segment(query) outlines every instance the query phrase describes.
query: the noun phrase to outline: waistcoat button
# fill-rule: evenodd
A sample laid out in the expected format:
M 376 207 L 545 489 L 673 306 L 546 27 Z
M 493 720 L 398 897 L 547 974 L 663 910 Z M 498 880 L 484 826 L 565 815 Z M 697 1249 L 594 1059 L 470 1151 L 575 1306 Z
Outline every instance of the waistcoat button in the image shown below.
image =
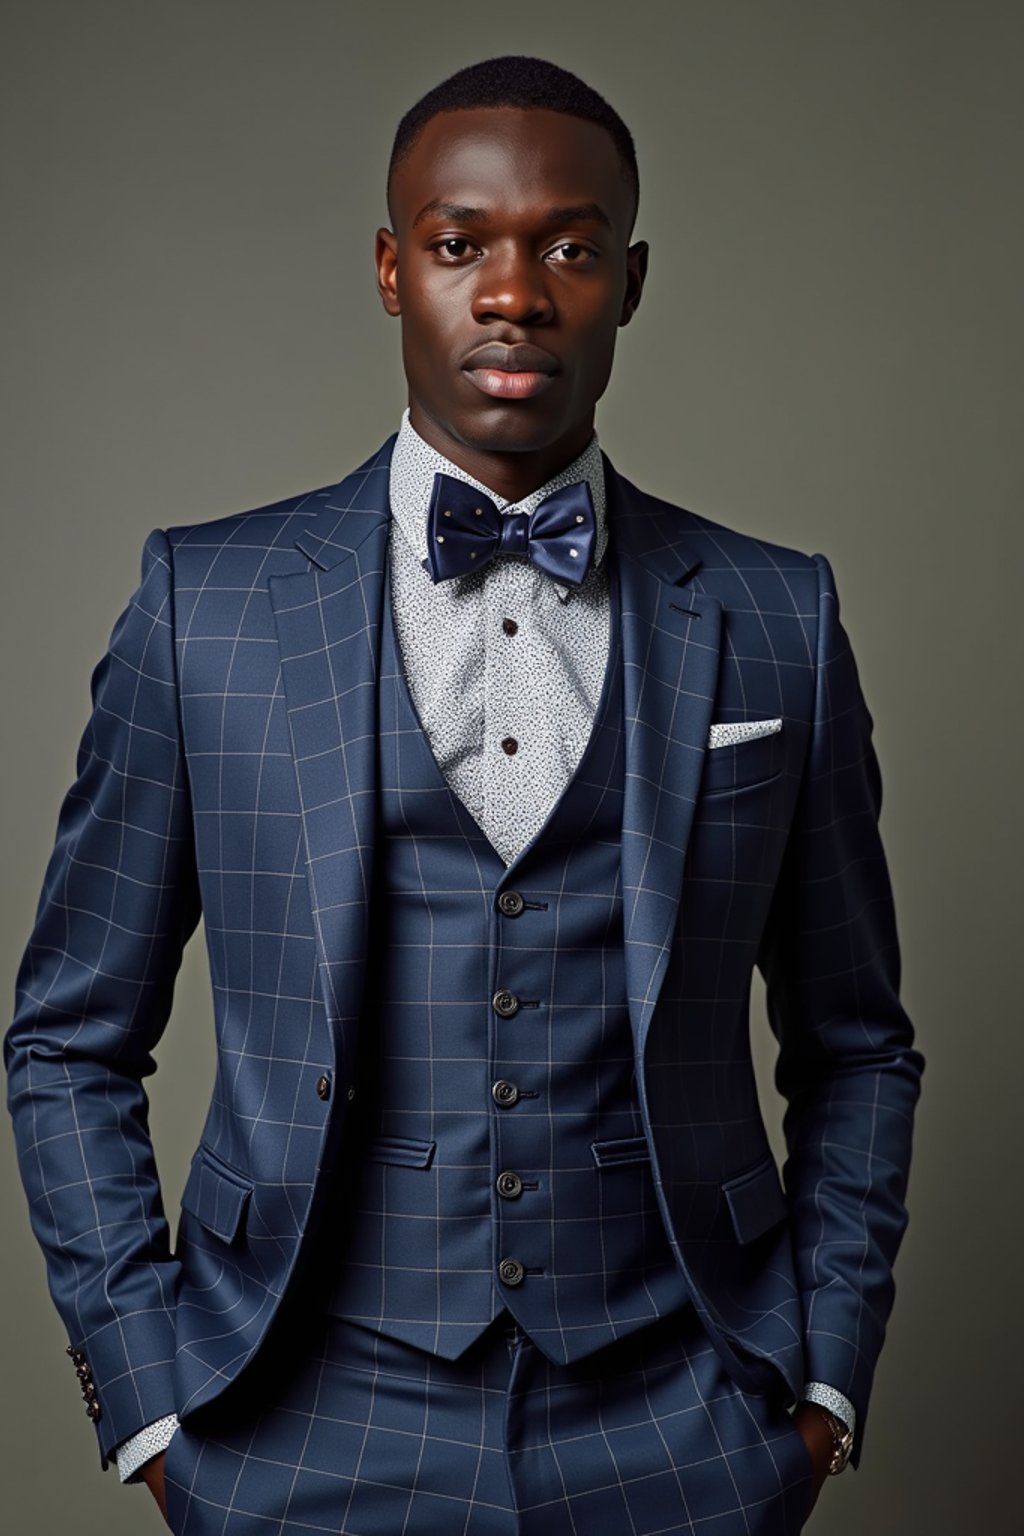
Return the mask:
M 318 1097 L 323 1101 L 329 1100 L 331 1089 L 330 1079 L 326 1075 L 322 1075 L 317 1079 L 316 1086 L 316 1092 Z
M 519 1196 L 523 1189 L 523 1182 L 520 1176 L 513 1171 L 507 1170 L 500 1173 L 496 1182 L 498 1192 L 502 1197 L 511 1199 Z
M 515 1286 L 520 1284 L 524 1278 L 525 1272 L 524 1267 L 518 1260 L 506 1258 L 499 1263 L 499 1277 L 504 1285 Z
M 502 914 L 511 918 L 518 917 L 524 909 L 525 904 L 524 899 L 519 892 L 510 890 L 500 893 L 498 900 L 498 907 Z
M 492 1004 L 496 1012 L 503 1018 L 510 1018 L 516 1014 L 520 1006 L 520 1002 L 516 994 L 502 990 L 495 993 L 492 1000 Z
M 519 1095 L 519 1091 L 515 1084 L 507 1080 L 499 1080 L 492 1085 L 492 1096 L 496 1104 L 502 1107 L 509 1107 L 517 1102 Z

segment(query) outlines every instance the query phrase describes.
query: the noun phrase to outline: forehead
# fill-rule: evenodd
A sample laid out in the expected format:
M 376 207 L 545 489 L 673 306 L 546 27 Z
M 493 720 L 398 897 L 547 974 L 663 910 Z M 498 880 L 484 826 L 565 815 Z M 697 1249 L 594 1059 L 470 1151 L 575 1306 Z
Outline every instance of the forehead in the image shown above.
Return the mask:
M 551 110 L 500 107 L 444 111 L 429 120 L 403 160 L 396 167 L 391 192 L 396 216 L 406 226 L 429 201 L 467 204 L 490 209 L 544 207 L 553 202 L 574 203 L 597 202 L 614 222 L 628 222 L 631 190 L 617 147 L 609 132 L 599 124 Z

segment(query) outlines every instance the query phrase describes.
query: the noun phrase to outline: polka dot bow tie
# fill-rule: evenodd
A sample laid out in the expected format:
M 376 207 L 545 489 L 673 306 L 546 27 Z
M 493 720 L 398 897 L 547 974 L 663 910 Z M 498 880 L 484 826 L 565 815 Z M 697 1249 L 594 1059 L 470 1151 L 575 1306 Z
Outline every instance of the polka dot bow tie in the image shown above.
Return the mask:
M 521 555 L 560 583 L 580 586 L 590 570 L 596 538 L 596 517 L 589 485 L 585 480 L 566 486 L 543 498 L 531 514 L 502 513 L 489 497 L 461 479 L 438 473 L 434 477 L 428 519 L 428 552 L 424 565 L 435 583 L 480 569 L 496 555 Z

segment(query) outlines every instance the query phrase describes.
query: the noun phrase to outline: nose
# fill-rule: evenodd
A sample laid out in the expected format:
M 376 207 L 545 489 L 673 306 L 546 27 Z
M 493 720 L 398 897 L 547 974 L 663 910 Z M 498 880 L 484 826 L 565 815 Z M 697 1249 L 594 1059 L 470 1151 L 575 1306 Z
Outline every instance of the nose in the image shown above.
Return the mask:
M 512 248 L 503 254 L 495 253 L 480 267 L 480 276 L 472 305 L 474 318 L 483 323 L 501 320 L 521 325 L 545 323 L 553 317 L 554 307 L 545 284 L 546 271 L 534 254 Z

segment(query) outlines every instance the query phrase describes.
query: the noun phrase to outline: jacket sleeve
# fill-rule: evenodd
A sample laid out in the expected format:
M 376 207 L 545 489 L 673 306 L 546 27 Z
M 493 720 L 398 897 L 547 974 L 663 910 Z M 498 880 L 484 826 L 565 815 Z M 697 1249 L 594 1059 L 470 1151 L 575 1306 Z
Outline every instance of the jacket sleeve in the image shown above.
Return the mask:
M 174 1300 L 176 1273 L 148 1127 L 148 1101 L 142 1080 L 156 1068 L 151 1052 L 166 1024 L 184 944 L 201 915 L 189 800 L 180 735 L 172 613 L 172 554 L 166 534 L 154 530 L 145 543 L 141 583 L 115 625 L 108 650 L 92 674 L 92 712 L 79 747 L 76 779 L 65 797 L 34 925 L 17 977 L 15 1016 L 5 1039 L 8 1097 L 33 1229 L 44 1251 L 51 1293 L 71 1340 L 69 1348 L 98 1434 L 103 1466 L 114 1447 L 144 1425 L 173 1411 Z
M 856 667 L 839 615 L 832 573 L 826 560 L 818 555 L 819 615 L 814 726 L 794 826 L 759 959 L 767 984 L 769 1019 L 779 1043 L 775 1083 L 787 1102 L 784 1123 L 788 1154 L 783 1169 L 804 1318 L 806 1379 L 826 1382 L 852 1400 L 858 1424 L 853 1460 L 859 1461 L 872 1378 L 895 1295 L 892 1268 L 907 1222 L 905 1200 L 911 1153 L 912 1122 L 924 1064 L 899 997 L 900 966 L 891 888 L 878 827 L 882 787 L 871 739 L 872 721 L 861 694 Z

